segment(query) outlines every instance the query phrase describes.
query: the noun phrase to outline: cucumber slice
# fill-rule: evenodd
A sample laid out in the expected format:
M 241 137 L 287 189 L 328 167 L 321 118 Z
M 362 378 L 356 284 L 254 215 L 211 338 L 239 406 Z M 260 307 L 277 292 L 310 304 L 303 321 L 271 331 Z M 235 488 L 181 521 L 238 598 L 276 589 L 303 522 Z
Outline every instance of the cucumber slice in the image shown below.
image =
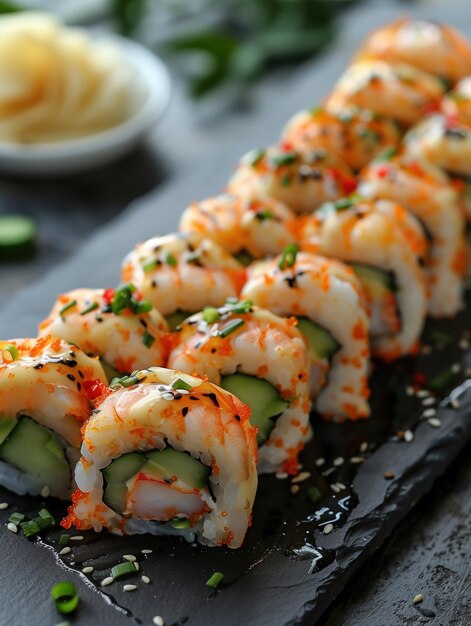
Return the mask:
M 18 420 L 16 426 L 0 446 L 0 459 L 6 462 L 27 474 L 42 479 L 44 486 L 49 486 L 52 496 L 56 493 L 61 493 L 70 488 L 70 468 L 63 449 L 60 445 L 55 433 L 26 416 L 21 416 Z
M 282 399 L 274 387 L 266 380 L 242 374 L 235 374 L 222 377 L 220 385 L 222 388 L 232 393 L 236 396 L 243 402 L 249 405 L 251 409 L 251 416 L 250 421 L 252 425 L 258 428 L 257 439 L 259 447 L 265 443 L 275 426 L 276 418 L 280 416 L 289 405 L 288 401 Z
M 310 319 L 305 317 L 298 317 L 298 328 L 303 335 L 309 345 L 309 349 L 313 352 L 316 359 L 326 359 L 331 360 L 335 354 L 341 347 L 334 337 L 327 330 Z
M 0 216 L 0 259 L 9 260 L 17 260 L 31 256 L 35 249 L 36 229 L 35 223 L 30 219 L 24 216 L 10 214 L 12 215 L 4 215 Z
M 147 462 L 147 458 L 144 453 L 136 452 L 132 452 L 123 455 L 112 461 L 102 472 L 106 482 L 103 498 L 104 502 L 111 508 L 119 513 L 123 513 L 126 507 L 126 500 L 127 490 L 126 481 L 138 473 Z
M 17 424 L 16 418 L 8 418 L 0 414 L 0 446 Z
M 370 294 L 372 298 L 379 298 L 383 295 L 385 291 L 393 292 L 397 292 L 397 286 L 394 274 L 393 272 L 364 264 L 350 263 L 351 266 L 367 290 Z
M 166 320 L 169 326 L 171 331 L 175 331 L 180 324 L 190 316 L 194 313 L 177 310 L 177 311 L 165 317 Z
M 126 509 L 127 485 L 123 482 L 113 482 L 107 484 L 103 496 L 104 503 L 119 514 L 123 514 Z
M 155 450 L 146 453 L 149 460 L 143 471 L 165 478 L 170 479 L 174 476 L 181 480 L 188 485 L 200 489 L 206 487 L 210 471 L 208 467 L 184 452 L 177 451 L 172 448 L 168 447 L 162 450 Z

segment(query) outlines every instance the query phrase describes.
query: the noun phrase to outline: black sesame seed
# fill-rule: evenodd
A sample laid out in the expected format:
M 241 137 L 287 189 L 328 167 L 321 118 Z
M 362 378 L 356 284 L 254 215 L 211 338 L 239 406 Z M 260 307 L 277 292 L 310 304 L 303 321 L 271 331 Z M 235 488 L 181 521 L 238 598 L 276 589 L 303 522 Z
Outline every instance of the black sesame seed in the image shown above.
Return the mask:
M 67 374 L 67 378 L 72 381 L 75 381 L 75 378 L 73 374 Z
M 43 368 L 44 364 L 43 363 L 39 363 L 35 365 L 34 368 L 35 369 L 39 370 L 39 369 Z
M 77 366 L 77 361 L 73 359 L 64 359 L 63 362 L 63 364 L 67 366 L 72 368 Z
M 185 417 L 187 414 L 189 410 L 189 408 L 188 407 L 184 407 L 182 410 L 182 415 Z
M 220 406 L 215 393 L 211 392 L 209 393 L 205 393 L 201 395 L 208 397 L 213 403 L 216 407 L 218 407 Z

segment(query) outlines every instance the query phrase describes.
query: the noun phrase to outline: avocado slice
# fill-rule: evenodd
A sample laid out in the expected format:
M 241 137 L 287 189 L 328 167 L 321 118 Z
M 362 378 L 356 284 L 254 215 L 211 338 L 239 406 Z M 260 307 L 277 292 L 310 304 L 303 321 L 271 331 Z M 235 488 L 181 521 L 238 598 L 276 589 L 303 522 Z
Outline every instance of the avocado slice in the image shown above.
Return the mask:
M 8 436 L 12 430 L 16 427 L 17 423 L 17 418 L 9 418 L 1 414 L 0 415 L 0 446 Z
M 250 421 L 252 425 L 258 428 L 257 441 L 259 447 L 265 443 L 275 426 L 276 418 L 280 416 L 289 405 L 288 401 L 282 399 L 275 387 L 265 380 L 252 376 L 241 374 L 231 374 L 233 375 L 223 376 L 221 380 L 220 386 L 224 389 L 232 393 L 236 396 L 243 402 L 249 405 L 251 409 L 251 414 Z
M 306 340 L 310 349 L 318 359 L 324 359 L 331 360 L 335 354 L 341 347 L 334 337 L 327 330 L 310 319 L 305 317 L 298 317 L 298 328 Z
M 182 481 L 191 487 L 202 489 L 207 485 L 210 469 L 199 461 L 188 454 L 184 452 L 177 451 L 170 447 L 160 450 L 154 450 L 146 453 L 149 460 L 144 469 L 148 473 L 160 476 L 165 479 L 170 479 L 175 476 Z
M 21 416 L 18 420 L 16 425 L 2 443 L 0 447 L 0 459 L 29 475 L 41 478 L 45 486 L 49 487 L 52 493 L 59 493 L 70 487 L 70 468 L 63 449 L 60 444 L 55 433 L 46 427 L 39 424 L 29 417 Z
M 393 272 L 364 264 L 350 263 L 351 266 L 362 283 L 370 295 L 372 299 L 377 299 L 382 297 L 386 291 L 396 293 L 398 290 L 394 274 Z
M 175 331 L 180 324 L 194 313 L 178 310 L 173 313 L 165 317 L 171 331 Z

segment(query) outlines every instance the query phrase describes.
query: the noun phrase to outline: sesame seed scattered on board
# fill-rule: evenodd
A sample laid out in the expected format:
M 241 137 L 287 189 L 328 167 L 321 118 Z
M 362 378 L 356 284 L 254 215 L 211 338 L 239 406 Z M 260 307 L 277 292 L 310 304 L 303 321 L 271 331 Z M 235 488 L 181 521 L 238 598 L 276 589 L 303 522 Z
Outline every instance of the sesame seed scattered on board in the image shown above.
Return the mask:
M 353 464 L 359 464 L 364 462 L 364 457 L 357 456 L 353 456 L 352 458 L 351 456 L 350 462 Z
M 413 396 L 415 393 L 415 391 L 413 387 L 411 386 L 407 386 L 405 391 L 407 396 Z
M 412 431 L 410 430 L 406 430 L 404 433 L 404 440 L 409 443 L 410 442 L 412 442 L 414 438 L 414 435 Z
M 12 532 L 15 533 L 19 532 L 18 531 L 17 525 L 12 522 L 9 522 L 7 525 L 7 529 Z
M 337 486 L 338 486 L 340 490 L 343 490 L 347 488 L 345 484 L 340 482 L 337 482 Z
M 303 472 L 301 472 L 296 476 L 292 479 L 292 483 L 295 484 L 301 482 L 302 482 L 311 476 L 311 473 L 307 471 Z
M 145 575 L 143 575 L 142 574 L 141 579 L 144 584 L 150 584 L 151 581 L 149 577 Z
M 429 396 L 430 396 L 430 392 L 428 390 L 422 389 L 416 393 L 416 394 L 418 398 L 425 398 Z
M 468 350 L 470 348 L 470 344 L 469 340 L 465 339 L 461 339 L 459 342 L 459 345 L 460 349 L 464 350 Z
M 0 510 L 6 510 L 4 509 L 8 508 L 9 504 L 6 502 L 1 502 L 0 505 Z
M 318 467 L 320 467 L 325 464 L 325 459 L 321 457 L 316 460 L 315 465 Z
M 333 524 L 329 523 L 324 527 L 322 532 L 326 535 L 331 533 L 333 530 Z
M 335 492 L 336 493 L 340 492 L 341 490 L 337 484 L 338 483 L 334 483 L 330 485 L 331 490 Z
M 291 493 L 295 494 L 299 492 L 300 490 L 300 489 L 299 485 L 295 484 L 293 485 L 292 485 L 290 489 Z
M 138 570 L 139 572 L 140 566 L 138 562 L 133 562 L 134 566 L 137 572 Z
M 277 473 L 276 474 L 276 478 L 280 480 L 284 480 L 284 479 L 288 478 L 288 474 L 285 472 L 279 472 Z
M 123 559 L 128 560 L 126 561 L 135 562 L 137 557 L 131 554 L 125 554 L 124 556 L 123 554 Z
M 441 426 L 442 422 L 437 418 L 429 418 L 428 421 L 429 425 L 433 427 L 438 428 Z
M 436 415 L 436 410 L 432 408 L 428 409 L 423 412 L 423 417 L 428 418 L 430 418 Z
M 75 536 L 71 536 L 70 539 L 72 541 L 80 541 L 84 539 L 85 538 L 81 535 L 77 535 Z
M 101 583 L 101 586 L 104 587 L 109 585 L 113 583 L 113 577 L 109 576 L 109 577 L 104 578 Z
M 160 616 L 155 616 L 152 621 L 155 626 L 164 626 L 164 621 L 162 617 Z
M 50 494 L 50 490 L 49 486 L 46 485 L 41 489 L 40 494 L 43 497 L 48 497 Z
M 459 363 L 454 363 L 451 367 L 451 371 L 454 373 L 459 373 L 461 369 L 461 367 Z
M 450 401 L 451 406 L 455 409 L 459 409 L 461 405 L 459 400 L 455 398 Z
M 362 442 L 360 446 L 360 452 L 364 453 L 365 452 L 368 450 L 368 442 Z
M 341 466 L 344 462 L 344 458 L 342 457 L 338 457 L 334 459 L 333 464 L 336 468 L 337 467 Z
M 71 548 L 67 546 L 60 550 L 59 555 L 65 555 L 70 553 L 71 552 Z
M 150 554 L 154 551 L 151 549 L 142 549 L 141 552 L 143 554 Z
M 94 571 L 94 567 L 92 566 L 87 566 L 83 568 L 82 567 L 82 572 L 86 574 L 91 573 Z
M 384 473 L 384 478 L 388 480 L 395 478 L 395 473 L 391 470 L 389 470 Z
M 435 404 L 436 401 L 435 398 L 431 397 L 426 397 L 428 398 L 423 399 L 422 404 L 424 406 L 430 406 L 434 404 Z
M 424 598 L 423 594 L 417 594 L 413 599 L 413 604 L 417 604 L 422 602 Z
M 127 584 L 123 586 L 123 591 L 127 592 L 131 592 L 137 590 L 137 586 L 132 584 Z

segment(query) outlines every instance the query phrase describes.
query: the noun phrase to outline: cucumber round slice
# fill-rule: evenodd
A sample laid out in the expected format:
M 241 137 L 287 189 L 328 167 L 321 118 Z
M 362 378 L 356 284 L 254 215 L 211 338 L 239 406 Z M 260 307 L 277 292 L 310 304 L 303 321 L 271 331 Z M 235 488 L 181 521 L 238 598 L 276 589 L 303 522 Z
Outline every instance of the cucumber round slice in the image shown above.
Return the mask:
M 16 260 L 31 256 L 34 251 L 37 230 L 34 222 L 30 219 L 24 216 L 11 214 L 12 215 L 0 215 L 0 259 L 9 260 Z
M 340 345 L 336 340 L 326 329 L 312 321 L 311 319 L 304 317 L 298 317 L 298 328 L 307 342 L 310 350 L 314 353 L 317 358 L 331 360 L 335 354 L 340 349 Z

